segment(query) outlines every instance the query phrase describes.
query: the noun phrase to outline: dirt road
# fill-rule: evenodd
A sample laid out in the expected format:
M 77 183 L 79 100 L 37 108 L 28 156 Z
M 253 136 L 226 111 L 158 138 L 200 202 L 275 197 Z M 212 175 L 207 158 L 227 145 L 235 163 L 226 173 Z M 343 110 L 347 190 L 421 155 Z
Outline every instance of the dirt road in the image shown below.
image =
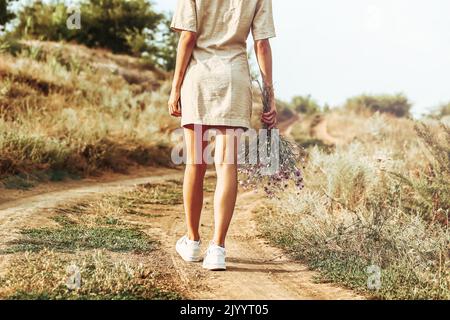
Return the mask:
M 299 122 L 301 118 L 300 117 L 298 114 L 295 114 L 295 115 L 288 119 L 278 124 L 278 129 L 279 129 L 281 134 L 287 137 L 292 137 L 291 134 L 293 127 L 296 123 L 298 120 Z
M 331 135 L 328 131 L 328 119 L 322 116 L 318 116 L 314 121 L 310 130 L 310 135 L 315 138 L 322 141 L 324 144 L 332 146 L 338 146 L 343 144 L 343 141 L 340 139 Z
M 174 251 L 174 244 L 179 237 L 184 234 L 184 221 L 181 206 L 170 208 L 170 214 L 161 219 L 152 221 L 161 238 L 162 248 L 169 253 L 178 275 L 187 291 L 189 297 L 195 299 L 360 299 L 363 298 L 350 291 L 330 284 L 321 284 L 314 281 L 316 273 L 309 270 L 304 264 L 291 260 L 278 249 L 271 246 L 258 236 L 254 219 L 255 211 L 258 207 L 259 194 L 251 192 L 239 194 L 234 221 L 233 220 L 227 245 L 228 257 L 228 270 L 224 272 L 208 272 L 203 270 L 200 263 L 188 264 L 181 260 Z M 39 225 L 41 219 L 45 219 L 39 214 L 43 209 L 55 207 L 66 202 L 114 191 L 125 190 L 139 184 L 161 182 L 168 179 L 181 178 L 181 172 L 172 170 L 159 171 L 144 176 L 105 182 L 88 182 L 84 186 L 82 181 L 76 187 L 66 188 L 61 182 L 59 189 L 6 202 L 0 204 L 0 243 L 2 244 L 15 237 L 21 228 Z M 205 204 L 201 227 L 203 239 L 210 239 L 213 225 L 212 202 L 212 195 L 205 197 Z M 205 250 L 208 243 L 204 243 Z

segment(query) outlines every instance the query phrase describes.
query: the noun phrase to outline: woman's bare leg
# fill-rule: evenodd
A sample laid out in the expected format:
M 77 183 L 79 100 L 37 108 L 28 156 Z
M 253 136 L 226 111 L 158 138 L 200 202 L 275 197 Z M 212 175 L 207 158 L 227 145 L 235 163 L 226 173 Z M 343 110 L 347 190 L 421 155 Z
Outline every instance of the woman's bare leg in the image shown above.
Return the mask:
M 239 138 L 236 134 L 234 129 L 217 129 L 214 158 L 217 177 L 217 183 L 214 198 L 214 209 L 215 227 L 213 240 L 216 245 L 225 247 L 225 239 L 234 211 L 236 201 L 238 185 L 237 180 L 237 158 L 238 140 Z
M 196 128 L 192 126 L 184 129 L 184 134 L 186 146 L 186 165 L 183 186 L 183 192 L 184 204 L 188 234 L 190 240 L 198 241 L 200 238 L 199 229 L 201 213 L 203 205 L 203 184 L 206 171 L 207 165 L 203 159 L 203 151 L 208 143 L 203 141 L 203 135 L 206 129 L 206 128 L 197 126 Z

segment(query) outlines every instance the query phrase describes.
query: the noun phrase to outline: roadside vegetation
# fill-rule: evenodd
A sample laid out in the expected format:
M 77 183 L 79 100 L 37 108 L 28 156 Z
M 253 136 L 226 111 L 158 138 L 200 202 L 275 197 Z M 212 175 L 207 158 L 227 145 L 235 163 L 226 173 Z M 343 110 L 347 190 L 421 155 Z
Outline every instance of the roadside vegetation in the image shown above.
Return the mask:
M 337 109 L 323 116 L 327 121 L 329 133 L 339 138 L 341 143 L 332 147 L 316 145 L 310 148 L 305 175 L 305 190 L 298 196 L 295 191 L 282 193 L 279 198 L 268 202 L 259 215 L 259 224 L 262 234 L 297 258 L 308 262 L 311 267 L 321 271 L 322 280 L 337 282 L 377 298 L 386 299 L 450 299 L 450 265 L 449 261 L 450 237 L 448 227 L 450 208 L 450 127 L 436 121 L 419 122 L 378 113 L 370 117 L 355 111 L 350 118 L 347 111 Z M 372 270 L 379 270 L 379 287 L 368 287 L 368 281 L 378 276 Z M 308 136 L 308 132 L 298 128 L 299 133 Z
M 0 15 L 0 24 L 10 23 L 8 35 L 9 39 L 31 40 L 36 39 L 43 41 L 72 42 L 92 48 L 101 48 L 110 50 L 114 53 L 126 54 L 142 58 L 153 65 L 168 71 L 174 68 L 175 52 L 173 45 L 176 41 L 177 35 L 169 30 L 168 26 L 171 16 L 155 11 L 151 2 L 144 0 L 122 1 L 124 0 L 80 1 L 77 6 L 70 6 L 67 2 L 60 0 L 45 2 L 41 0 L 22 2 L 16 11 L 5 9 L 12 8 L 8 3 L 12 4 L 15 0 L 4 0 L 0 2 L 0 7 L 7 13 Z M 74 25 L 71 29 L 67 27 L 67 21 Z M 77 13 L 80 18 L 78 22 L 74 17 Z M 79 27 L 75 24 L 79 22 Z

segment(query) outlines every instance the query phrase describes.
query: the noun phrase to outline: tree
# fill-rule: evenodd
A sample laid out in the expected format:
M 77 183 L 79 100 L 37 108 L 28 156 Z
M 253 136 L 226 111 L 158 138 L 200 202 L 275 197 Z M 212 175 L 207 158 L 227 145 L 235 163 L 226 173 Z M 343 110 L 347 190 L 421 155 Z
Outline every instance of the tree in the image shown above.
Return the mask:
M 433 110 L 432 111 L 429 116 L 432 118 L 439 119 L 450 116 L 450 101 L 449 103 L 443 104 Z
M 166 17 L 163 22 L 163 26 L 162 30 L 160 34 L 160 39 L 156 42 L 157 50 L 155 54 L 156 63 L 166 70 L 170 71 L 175 69 L 177 47 L 179 38 L 178 33 L 174 32 L 170 29 L 170 24 L 171 22 L 170 17 Z
M 41 0 L 37 0 L 22 8 L 18 15 L 19 23 L 14 32 L 14 35 L 18 38 L 35 38 L 45 40 L 57 41 L 62 40 L 72 40 L 70 32 L 67 28 L 66 23 L 67 17 L 68 19 L 67 8 L 63 2 L 58 2 L 50 4 L 44 4 Z
M 0 0 L 0 26 L 3 26 L 8 22 L 16 16 L 9 10 L 9 4 L 13 1 L 11 0 Z
M 36 38 L 44 40 L 61 41 L 59 40 L 74 41 L 92 47 L 101 47 L 110 49 L 117 53 L 124 53 L 139 54 L 144 51 L 154 53 L 157 49 L 150 44 L 154 40 L 160 24 L 164 20 L 164 15 L 154 11 L 150 2 L 143 0 L 85 0 L 80 3 L 81 29 L 68 29 L 66 24 L 69 13 L 63 0 L 45 4 L 41 0 L 37 0 L 22 9 L 19 13 L 19 23 L 15 31 L 16 35 L 27 38 Z
M 308 114 L 313 114 L 319 112 L 320 112 L 321 109 L 319 104 L 309 95 L 307 96 L 297 96 L 293 98 L 291 103 L 294 109 L 298 112 Z
M 133 45 L 133 41 L 138 40 L 143 38 L 147 39 L 147 44 L 139 46 L 139 50 L 145 50 L 149 51 L 154 50 L 148 43 L 148 41 L 154 40 L 159 24 L 164 20 L 164 15 L 154 11 L 151 4 L 145 0 L 135 0 L 131 1 L 117 0 L 92 0 L 90 1 L 84 1 L 81 6 L 82 25 L 83 23 L 82 32 L 76 32 L 76 40 L 89 46 L 97 46 L 109 48 L 114 52 L 137 53 L 132 51 Z
M 406 96 L 402 94 L 398 94 L 394 95 L 363 95 L 352 98 L 347 101 L 345 108 L 356 112 L 365 113 L 369 112 L 370 113 L 378 112 L 383 113 L 387 113 L 393 115 L 397 117 L 409 117 L 412 105 Z

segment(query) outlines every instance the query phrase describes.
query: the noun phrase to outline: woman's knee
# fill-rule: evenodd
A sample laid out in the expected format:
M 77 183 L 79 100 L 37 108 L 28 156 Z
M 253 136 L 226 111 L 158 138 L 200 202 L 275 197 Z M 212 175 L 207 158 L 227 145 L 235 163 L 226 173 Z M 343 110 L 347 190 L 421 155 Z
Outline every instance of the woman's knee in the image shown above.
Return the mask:
M 225 177 L 233 177 L 237 176 L 237 164 L 216 163 L 215 163 L 215 167 L 217 175 L 218 178 Z

